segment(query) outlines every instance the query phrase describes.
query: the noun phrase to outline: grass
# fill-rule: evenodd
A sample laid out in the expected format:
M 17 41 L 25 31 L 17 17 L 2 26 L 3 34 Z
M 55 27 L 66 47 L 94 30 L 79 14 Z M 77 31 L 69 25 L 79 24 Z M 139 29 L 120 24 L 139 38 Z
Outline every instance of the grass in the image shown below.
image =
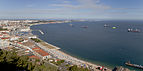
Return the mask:
M 36 38 L 31 38 L 32 40 L 38 43 L 42 41 L 41 40 Z

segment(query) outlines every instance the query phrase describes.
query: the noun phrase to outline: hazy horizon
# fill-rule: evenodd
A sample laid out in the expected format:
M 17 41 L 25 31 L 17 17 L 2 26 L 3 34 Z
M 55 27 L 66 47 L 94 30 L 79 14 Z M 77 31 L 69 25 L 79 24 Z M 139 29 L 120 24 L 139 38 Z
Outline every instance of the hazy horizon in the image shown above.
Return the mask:
M 110 20 L 143 20 L 143 4 L 143 0 L 0 0 L 0 10 L 1 8 L 0 15 L 0 19 L 94 19 L 101 20 L 99 19 Z

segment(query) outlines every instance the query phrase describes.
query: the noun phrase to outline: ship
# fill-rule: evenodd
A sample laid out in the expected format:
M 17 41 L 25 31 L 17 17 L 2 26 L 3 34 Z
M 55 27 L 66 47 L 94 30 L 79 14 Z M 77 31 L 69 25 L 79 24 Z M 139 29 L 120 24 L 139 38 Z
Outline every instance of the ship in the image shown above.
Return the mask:
M 138 29 L 132 30 L 134 29 L 128 29 L 128 32 L 140 32 L 140 30 Z
M 129 61 L 125 63 L 125 65 L 130 66 L 136 68 L 143 69 L 143 66 L 142 65 L 132 64 L 131 65 L 130 61 Z
M 73 24 L 68 24 L 72 27 L 73 27 Z
M 104 27 L 109 27 L 109 25 L 105 24 L 104 23 Z
M 88 28 L 88 26 L 81 26 L 81 28 Z

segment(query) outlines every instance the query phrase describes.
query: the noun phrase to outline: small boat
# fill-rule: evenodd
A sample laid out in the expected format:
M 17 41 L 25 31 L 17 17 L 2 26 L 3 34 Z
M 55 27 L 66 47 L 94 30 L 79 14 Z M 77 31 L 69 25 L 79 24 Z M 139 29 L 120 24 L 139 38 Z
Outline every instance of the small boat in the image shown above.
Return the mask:
M 81 26 L 81 28 L 88 28 L 88 26 Z
M 109 27 L 109 25 L 105 24 L 104 23 L 104 27 Z
M 112 29 L 116 29 L 118 27 L 112 27 Z
M 68 24 L 72 27 L 73 27 L 73 24 Z

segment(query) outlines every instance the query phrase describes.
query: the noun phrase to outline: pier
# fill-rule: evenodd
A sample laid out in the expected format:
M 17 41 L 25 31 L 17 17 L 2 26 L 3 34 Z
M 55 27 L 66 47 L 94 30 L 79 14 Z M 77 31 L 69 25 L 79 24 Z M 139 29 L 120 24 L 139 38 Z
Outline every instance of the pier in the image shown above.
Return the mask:
M 43 35 L 44 35 L 44 31 L 43 33 L 40 29 L 39 32 Z

